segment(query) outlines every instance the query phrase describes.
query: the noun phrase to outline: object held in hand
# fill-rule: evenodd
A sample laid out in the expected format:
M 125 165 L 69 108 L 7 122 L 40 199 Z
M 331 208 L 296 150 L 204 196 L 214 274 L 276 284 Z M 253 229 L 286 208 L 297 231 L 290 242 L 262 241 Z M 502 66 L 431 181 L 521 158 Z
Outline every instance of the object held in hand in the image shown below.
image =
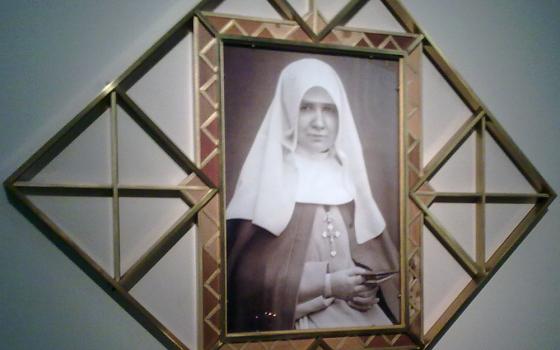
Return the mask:
M 390 279 L 399 273 L 395 271 L 390 271 L 386 272 L 368 272 L 361 275 L 365 279 L 364 284 L 373 285 L 382 283 Z

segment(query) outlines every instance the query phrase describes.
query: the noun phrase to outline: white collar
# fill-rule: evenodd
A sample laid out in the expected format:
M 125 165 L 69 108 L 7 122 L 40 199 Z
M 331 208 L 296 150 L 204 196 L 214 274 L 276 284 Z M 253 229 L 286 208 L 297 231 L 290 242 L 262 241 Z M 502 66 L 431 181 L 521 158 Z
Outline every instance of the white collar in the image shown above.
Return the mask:
M 309 203 L 333 205 L 338 205 L 350 202 L 354 199 L 354 188 L 345 174 L 343 167 L 340 165 L 331 152 L 319 153 L 315 155 L 301 154 L 296 151 L 294 154 L 294 161 L 298 176 L 297 179 L 295 201 L 301 203 Z

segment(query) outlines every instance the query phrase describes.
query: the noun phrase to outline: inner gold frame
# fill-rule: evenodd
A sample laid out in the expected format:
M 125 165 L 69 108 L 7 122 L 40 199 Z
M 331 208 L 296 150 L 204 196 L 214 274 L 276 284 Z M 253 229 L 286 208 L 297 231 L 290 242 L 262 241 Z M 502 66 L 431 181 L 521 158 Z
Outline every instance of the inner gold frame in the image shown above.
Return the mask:
M 490 112 L 451 66 L 398 0 L 381 0 L 408 33 L 395 33 L 364 31 L 341 26 L 367 2 L 352 0 L 327 24 L 311 0 L 311 12 L 301 17 L 286 0 L 268 0 L 285 19 L 278 21 L 222 16 L 203 11 L 217 2 L 208 0 L 201 2 L 121 75 L 105 87 L 97 97 L 10 176 L 4 183 L 10 198 L 43 232 L 166 347 L 176 349 L 188 348 L 129 294 L 130 290 L 194 224 L 198 226 L 201 329 L 199 340 L 203 349 L 252 347 L 302 349 L 324 348 L 427 349 L 433 346 L 545 213 L 556 194 L 517 147 Z M 401 146 L 406 158 L 401 165 L 402 203 L 407 202 L 405 213 L 400 217 L 406 224 L 406 239 L 401 239 L 401 268 L 406 266 L 403 303 L 404 325 L 401 329 L 381 329 L 365 333 L 361 330 L 311 334 L 285 334 L 278 340 L 265 341 L 250 336 L 231 342 L 222 335 L 220 324 L 224 321 L 220 302 L 224 276 L 219 272 L 221 259 L 220 227 L 223 220 L 219 192 L 223 187 L 220 178 L 221 169 L 220 120 L 223 114 L 221 107 L 221 44 L 226 41 L 273 47 L 280 44 L 325 52 L 398 57 L 401 63 L 401 119 L 403 128 Z M 185 36 L 193 30 L 195 39 L 195 144 L 197 148 L 195 159 L 188 159 L 127 94 L 127 90 Z M 96 196 L 113 198 L 114 271 L 109 275 L 74 242 L 43 212 L 26 197 L 30 194 Z M 34 183 L 31 179 L 106 110 L 111 110 L 112 181 L 110 185 Z M 178 186 L 127 186 L 119 183 L 118 170 L 116 122 L 117 105 L 121 106 L 167 154 L 190 175 Z M 127 196 L 162 197 L 179 197 L 191 207 L 125 274 L 121 274 L 119 260 L 119 198 Z M 432 62 L 471 111 L 472 116 L 425 167 L 421 168 L 420 61 L 424 55 Z M 421 232 L 425 224 L 472 279 L 429 330 L 422 328 L 422 251 Z M 476 133 L 476 193 L 435 192 L 428 182 L 472 133 Z M 484 160 L 486 130 L 534 188 L 534 193 L 488 193 L 485 189 Z M 431 213 L 429 207 L 435 202 L 476 203 L 476 259 L 471 259 Z M 530 203 L 535 205 L 490 258 L 484 255 L 485 203 Z

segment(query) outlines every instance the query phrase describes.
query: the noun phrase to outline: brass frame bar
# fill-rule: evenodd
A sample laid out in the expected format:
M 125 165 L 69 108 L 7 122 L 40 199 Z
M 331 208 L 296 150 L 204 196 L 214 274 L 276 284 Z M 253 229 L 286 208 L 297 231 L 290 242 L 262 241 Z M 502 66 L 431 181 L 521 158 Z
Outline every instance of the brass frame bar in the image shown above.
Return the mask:
M 17 181 L 22 181 L 30 180 L 38 173 L 65 148 L 106 111 L 109 106 L 109 102 L 104 94 L 95 99 L 76 116 L 54 135 L 11 175 L 4 181 L 4 187 Z
M 417 23 L 403 5 L 399 1 L 391 0 L 380 0 L 383 4 L 399 22 L 403 26 L 406 31 L 413 33 L 420 34 L 424 34 L 417 25 Z
M 409 52 L 409 55 L 413 51 L 423 42 L 425 38 L 423 34 L 416 34 L 417 38 L 405 49 Z
M 423 129 L 417 130 L 411 143 L 411 135 L 408 121 L 415 113 L 422 119 L 422 72 L 421 68 L 422 60 L 422 40 L 416 46 L 404 60 L 407 64 L 404 72 L 409 74 L 415 79 L 407 80 L 404 86 L 405 91 L 408 91 L 410 83 L 415 81 L 418 87 L 418 92 L 416 104 L 410 104 L 410 100 L 406 99 L 405 103 L 402 110 L 406 117 L 406 131 L 404 135 L 408 148 L 406 153 L 407 165 L 408 168 L 405 175 L 408 192 L 404 203 L 407 217 L 407 229 L 408 235 L 406 245 L 406 257 L 407 269 L 405 270 L 407 274 L 406 287 L 407 285 L 406 303 L 408 318 L 406 323 L 408 328 L 407 335 L 420 347 L 423 345 L 420 338 L 423 333 L 423 298 L 422 300 L 423 290 L 422 279 L 423 273 L 422 264 L 424 252 L 423 251 L 422 235 L 419 231 L 415 244 L 411 238 L 411 230 L 415 225 L 417 229 L 424 227 L 423 217 L 420 211 L 412 213 L 412 210 L 415 205 L 409 197 L 411 187 L 410 180 L 410 169 L 421 166 L 422 162 L 422 147 Z M 416 147 L 418 151 L 418 159 L 414 160 L 412 152 Z M 409 276 L 414 270 L 416 280 L 411 283 Z M 411 322 L 410 312 L 414 309 L 414 322 Z M 421 171 L 417 172 L 418 177 L 422 174 L 421 169 L 416 169 Z M 407 92 L 409 99 L 412 95 Z
M 112 197 L 113 193 L 113 186 L 100 184 L 56 184 L 19 181 L 12 184 L 13 187 L 26 194 L 37 195 L 62 196 L 89 196 Z M 118 197 L 169 197 L 184 198 L 179 192 L 195 189 L 195 187 L 182 185 L 174 186 L 133 185 L 119 185 L 114 187 L 118 190 Z M 193 205 L 187 198 L 187 205 Z M 207 187 L 200 187 L 199 189 L 207 189 Z
M 431 213 L 427 207 L 415 195 L 411 195 L 411 197 L 416 204 L 424 213 L 424 221 L 425 225 L 434 235 L 444 247 L 455 259 L 461 266 L 474 280 L 479 280 L 481 272 L 475 261 L 469 256 L 461 246 L 448 232 L 444 227 Z
M 193 74 L 192 88 L 193 94 L 193 110 L 194 114 L 193 116 L 194 122 L 193 122 L 194 162 L 196 165 L 200 165 L 201 159 L 200 151 L 199 147 L 200 143 L 200 122 L 199 118 L 200 112 L 200 105 L 198 93 L 200 84 L 199 69 L 199 43 L 198 36 L 199 38 L 200 14 L 199 12 L 198 15 L 193 18 L 193 50 L 192 54 Z
M 201 25 L 215 38 L 220 34 L 217 28 L 214 27 L 208 20 L 204 14 L 208 12 L 206 12 L 200 11 L 196 13 L 196 18 L 199 24 L 200 25 Z M 195 53 L 197 56 L 199 53 L 197 50 Z
M 190 33 L 189 23 L 186 23 L 168 36 L 164 42 L 161 42 L 158 48 L 148 56 L 147 56 L 143 62 L 132 71 L 121 81 L 115 87 L 126 91 L 133 86 L 164 57 L 181 41 Z
M 424 35 L 424 52 L 428 58 L 432 61 L 437 69 L 441 72 L 443 77 L 450 83 L 450 85 L 473 112 L 480 110 L 487 110 L 473 91 L 467 84 L 457 71 L 446 62 L 448 62 L 438 48 L 433 44 L 433 40 L 420 28 L 415 20 L 402 4 L 399 0 L 381 0 L 382 2 L 405 29 L 410 32 Z
M 394 37 L 402 37 L 415 38 L 417 39 L 422 38 L 423 40 L 424 36 L 422 34 L 418 34 L 406 32 L 402 32 L 386 30 L 376 30 L 364 28 L 357 27 L 341 26 L 337 26 L 332 29 L 335 30 L 345 32 L 356 32 L 374 34 L 379 34 L 390 35 Z M 409 49 L 413 50 L 414 48 Z
M 406 327 L 398 326 L 387 326 L 365 327 L 340 330 L 333 328 L 328 329 L 306 330 L 308 331 L 294 330 L 268 331 L 264 334 L 252 332 L 240 333 L 232 333 L 222 337 L 222 341 L 233 344 L 247 342 L 266 342 L 282 340 L 287 340 L 308 339 L 313 337 L 317 338 L 326 338 L 337 337 L 373 335 L 377 336 L 388 335 L 399 335 L 410 336 Z M 376 350 L 379 348 L 373 348 Z
M 213 34 L 218 35 L 219 29 L 214 27 L 208 20 L 210 18 L 218 18 L 231 19 L 245 21 L 257 21 L 263 23 L 298 26 L 298 23 L 293 20 L 285 19 L 286 20 L 268 19 L 269 18 L 264 19 L 247 16 L 224 14 L 216 13 L 205 11 L 200 11 L 196 13 L 202 20 L 204 24 Z M 375 34 L 381 34 L 396 37 L 402 37 L 413 38 L 414 40 L 409 46 L 402 49 L 409 54 L 424 40 L 424 36 L 421 34 L 380 30 L 371 30 L 362 28 L 341 26 L 339 25 L 330 29 L 342 32 L 355 32 Z M 298 45 L 302 42 L 295 41 Z M 252 38 L 258 38 L 256 37 L 249 36 Z M 280 41 L 284 39 L 276 39 Z M 348 48 L 352 46 L 344 46 Z
M 437 47 L 434 46 L 430 40 L 429 42 L 427 36 L 424 41 L 425 42 L 424 51 L 427 57 L 434 65 L 451 87 L 472 112 L 483 110 L 486 110 L 472 89 L 467 85 L 465 81 L 456 70 L 447 63 L 448 61 Z
M 112 188 L 112 212 L 113 234 L 113 254 L 114 276 L 117 281 L 120 280 L 121 271 L 120 262 L 120 225 L 119 202 L 119 198 L 118 185 L 119 181 L 118 162 L 118 131 L 117 108 L 117 96 L 115 91 L 112 91 L 110 97 L 111 105 L 110 107 L 111 113 L 110 117 L 111 121 L 110 127 L 111 141 L 111 166 Z
M 118 89 L 117 90 L 119 104 L 140 127 L 188 174 L 193 172 L 206 184 L 210 187 L 212 187 L 212 183 L 206 175 L 196 167 L 196 166 L 174 143 L 143 111 L 126 93 Z
M 424 51 L 429 59 L 434 63 L 436 67 L 454 90 L 463 100 L 472 111 L 482 111 L 486 116 L 485 128 L 491 133 L 494 138 L 535 189 L 539 192 L 543 192 L 550 193 L 551 198 L 555 198 L 556 194 L 503 129 L 487 108 L 456 70 L 450 65 L 441 52 L 433 43 L 432 39 L 420 28 L 415 20 L 402 4 L 399 0 L 381 0 L 382 2 L 404 27 L 408 32 L 424 35 Z M 419 189 L 415 187 L 414 191 Z
M 481 194 L 481 199 L 476 203 L 475 226 L 475 256 L 478 266 L 483 267 L 485 263 L 485 247 L 486 237 L 485 228 L 486 224 L 485 209 L 486 195 L 485 191 L 486 187 L 485 182 L 486 182 L 485 175 L 486 171 L 485 166 L 485 125 L 486 119 L 482 118 L 476 128 L 476 157 L 475 161 L 476 181 L 475 187 L 477 192 Z
M 272 4 L 275 9 L 279 10 L 284 17 L 291 20 L 295 21 L 309 38 L 314 42 L 318 42 L 318 37 L 308 25 L 305 21 L 297 12 L 288 1 L 280 0 L 267 0 Z
M 192 51 L 191 55 L 192 59 L 192 81 L 193 103 L 193 124 L 194 160 L 195 164 L 200 165 L 201 160 L 200 141 L 200 115 L 199 88 L 200 84 L 199 53 L 200 19 L 200 13 L 193 18 L 193 30 Z M 202 248 L 203 249 L 199 232 L 194 236 L 195 252 L 195 280 L 194 284 L 196 288 L 196 304 L 195 308 L 197 324 L 196 340 L 198 345 L 197 349 L 204 349 L 204 324 L 203 285 L 201 276 L 203 276 L 202 255 Z
M 318 42 L 324 39 L 331 31 L 331 30 L 337 26 L 342 25 L 346 22 L 366 4 L 369 0 L 350 0 L 345 6 L 334 18 L 330 20 L 324 28 L 318 33 L 316 37 Z
M 535 205 L 526 215 L 515 228 L 505 241 L 501 244 L 491 256 L 486 263 L 486 267 L 489 269 L 494 267 L 503 263 L 503 258 L 509 255 L 520 243 L 531 229 L 548 209 L 548 205 L 554 200 L 554 197 L 549 197 L 536 203 Z
M 423 343 L 422 341 L 413 330 L 409 329 L 408 329 L 405 334 L 416 344 L 416 347 L 414 349 L 420 350 L 423 349 Z
M 194 17 L 196 12 L 207 7 L 212 7 L 224 0 L 217 1 L 215 0 L 201 0 L 184 16 L 171 28 L 150 47 L 131 65 L 120 75 L 103 89 L 100 95 L 106 95 L 121 85 L 121 83 L 131 75 L 134 75 L 135 71 L 143 66 L 153 55 L 157 55 L 160 50 L 165 47 L 166 43 L 175 35 L 183 29 L 190 27 L 192 18 Z
M 180 193 L 186 189 L 176 186 L 162 187 L 138 186 L 118 186 L 119 193 L 119 197 L 130 197 L 153 198 L 178 198 L 184 201 L 188 205 L 192 207 L 193 203 Z
M 450 139 L 430 161 L 424 168 L 424 175 L 420 180 L 411 190 L 411 192 L 416 192 L 425 182 L 430 180 L 435 174 L 461 146 L 473 132 L 476 125 L 484 116 L 486 112 L 478 112 L 464 123 L 459 129 Z
M 489 117 L 486 124 L 486 130 L 489 132 L 500 147 L 524 176 L 537 192 L 542 192 L 555 193 L 531 163 L 493 117 Z
M 552 198 L 552 196 L 546 193 L 486 193 L 486 203 L 500 203 L 523 204 L 536 203 L 543 199 Z
M 127 291 L 131 290 L 136 284 L 158 262 L 193 226 L 194 222 L 193 218 L 196 214 L 189 211 L 173 224 L 172 228 L 165 232 L 162 236 L 147 252 L 143 254 L 141 258 L 125 272 L 119 283 Z
M 203 16 L 207 22 L 209 17 L 216 18 L 220 18 L 232 20 L 232 19 L 236 20 L 240 20 L 257 21 L 261 23 L 278 24 L 287 25 L 300 26 L 294 20 L 288 19 L 261 18 L 234 14 L 225 14 L 206 11 L 200 11 L 195 15 L 198 17 Z
M 438 340 L 434 341 L 435 337 L 440 337 L 441 331 L 449 328 L 450 322 L 458 317 L 459 313 L 463 311 L 465 307 L 463 303 L 467 300 L 471 301 L 478 292 L 481 285 L 485 283 L 480 283 L 474 280 L 471 280 L 441 315 L 431 328 L 426 332 L 423 339 L 426 344 L 425 350 L 434 345 Z
M 195 190 L 199 190 L 210 189 L 206 186 L 191 186 L 183 184 L 177 185 L 127 185 L 123 184 L 118 186 L 120 191 L 150 191 L 180 191 Z
M 484 192 L 486 193 L 478 192 L 474 193 L 464 192 L 433 192 L 417 191 L 414 195 L 421 197 L 431 197 L 433 203 L 508 203 L 513 204 L 536 203 L 540 200 L 545 199 L 550 197 L 550 195 L 546 193 L 500 193 Z
M 401 49 L 405 50 L 409 55 L 422 43 L 424 39 L 424 35 L 404 32 L 400 32 L 380 30 L 372 30 L 364 29 L 356 27 L 346 27 L 338 26 L 331 29 L 343 32 L 356 32 L 372 34 L 378 34 L 389 35 L 393 37 L 403 37 L 414 38 L 413 42 L 406 47 Z
M 194 118 L 195 154 L 196 164 L 202 167 L 202 162 L 206 159 L 202 159 L 200 137 L 202 132 L 201 113 L 200 103 L 203 98 L 201 88 L 204 83 L 201 81 L 200 70 L 200 66 L 208 63 L 201 62 L 203 51 L 208 48 L 216 34 L 210 23 L 204 22 L 206 18 L 198 12 L 193 21 L 193 73 L 194 107 L 195 113 Z M 212 350 L 220 348 L 223 343 L 220 337 L 215 338 L 212 334 L 212 343 L 209 343 L 207 333 L 212 332 L 205 327 L 207 314 L 206 313 L 207 304 L 204 297 L 204 286 L 205 280 L 204 271 L 206 271 L 203 260 L 204 254 L 205 234 L 203 225 L 207 216 L 203 209 L 197 213 L 197 219 L 202 223 L 198 226 L 199 231 L 195 238 L 196 275 L 195 284 L 197 287 L 196 294 L 197 302 L 196 311 L 199 326 L 197 328 L 197 340 L 199 349 Z M 211 38 L 208 43 L 201 43 L 202 33 L 208 34 Z M 212 73 L 216 73 L 213 68 Z
M 480 281 L 472 280 L 463 290 L 440 317 L 428 332 L 424 335 L 425 346 L 424 350 L 429 350 L 433 348 L 439 340 L 457 319 L 460 315 L 497 272 L 517 247 L 540 220 L 547 211 L 550 204 L 554 199 L 554 197 L 550 197 L 536 204 L 519 224 L 505 241 L 492 256 L 486 264 L 488 274 L 484 275 Z
M 208 18 L 220 18 L 240 20 L 251 21 L 257 21 L 264 23 L 291 25 L 298 25 L 296 21 L 288 20 L 260 19 L 246 16 L 218 14 L 213 12 L 199 11 L 197 15 L 206 28 L 215 36 L 238 38 L 249 41 L 254 40 L 259 40 L 263 42 L 277 42 L 281 43 L 286 42 L 299 46 L 307 44 L 313 48 L 323 45 L 329 50 L 338 49 L 347 50 L 348 48 L 360 51 L 380 52 L 382 55 L 395 53 L 403 56 L 411 53 L 423 40 L 425 36 L 416 34 L 373 30 L 368 30 L 359 28 L 343 27 L 337 26 L 330 29 L 345 32 L 357 32 L 389 35 L 395 37 L 403 37 L 414 38 L 414 41 L 407 47 L 401 50 L 387 49 L 365 48 L 345 45 L 321 44 L 320 41 L 316 42 L 303 42 L 284 39 L 279 39 L 261 38 L 250 36 L 223 34 L 219 34 L 219 29 L 214 27 L 210 22 Z M 364 6 L 361 3 L 359 7 Z M 277 46 L 273 44 L 269 46 Z M 329 34 L 328 31 L 325 36 Z
M 336 54 L 343 54 L 353 56 L 372 58 L 382 58 L 388 60 L 396 60 L 401 57 L 408 55 L 407 51 L 399 50 L 355 47 L 320 43 L 303 42 L 281 39 L 267 39 L 237 35 L 218 34 L 216 38 L 229 45 L 236 44 L 242 46 L 258 47 L 263 48 L 277 49 L 283 47 L 292 51 L 299 51 Z
M 185 350 L 189 350 L 187 346 L 184 344 L 139 303 L 109 275 L 96 262 L 65 234 L 63 230 L 59 227 L 42 211 L 31 202 L 26 196 L 13 186 L 7 186 L 8 197 L 24 205 L 17 208 L 29 217 L 39 230 L 41 230 L 62 252 L 82 269 L 99 286 L 147 330 L 151 334 L 167 348 L 173 348 Z
M 106 197 L 112 197 L 112 189 L 111 185 L 101 185 L 79 184 L 55 184 L 37 183 L 21 181 L 18 181 L 13 183 L 10 187 L 16 188 L 23 193 L 27 195 L 36 195 L 59 196 L 83 196 Z
M 399 0 L 381 0 L 382 2 L 396 18 L 405 29 L 410 32 L 424 35 L 424 52 L 429 59 L 433 62 L 435 66 L 459 96 L 473 112 L 483 110 L 489 113 L 487 109 L 482 103 L 478 97 L 461 76 L 452 66 L 448 64 L 448 61 L 437 47 L 433 44 L 433 40 L 420 28 L 415 20 L 402 4 Z
M 159 238 L 157 242 L 153 244 L 147 252 L 139 259 L 125 272 L 120 281 L 120 285 L 126 290 L 130 290 L 172 247 L 181 239 L 194 224 L 195 217 L 202 207 L 203 208 L 218 191 L 214 189 L 209 191 L 197 204 L 175 222 L 170 229 Z
M 292 14 L 291 10 L 293 10 L 293 8 L 291 9 L 287 7 L 286 6 L 286 2 L 281 0 L 267 0 L 270 5 L 285 19 L 295 21 Z
M 19 180 L 28 180 L 41 170 L 49 161 L 71 142 L 96 119 L 98 115 L 92 118 L 92 114 L 96 114 L 96 110 L 104 106 L 103 111 L 108 107 L 109 103 L 106 99 L 108 95 L 124 81 L 129 75 L 133 75 L 135 71 L 149 61 L 151 56 L 156 55 L 167 42 L 171 38 L 184 27 L 188 27 L 195 13 L 200 10 L 217 2 L 214 0 L 202 0 L 158 40 L 141 56 L 120 75 L 115 79 L 104 87 L 98 95 L 81 111 L 64 126 L 42 146 L 25 162 L 3 182 L 6 188 L 12 183 Z M 24 176 L 27 171 L 31 171 L 31 175 Z
M 410 320 L 409 299 L 409 287 L 408 283 L 409 273 L 408 260 L 409 252 L 408 248 L 409 236 L 408 238 L 409 228 L 408 195 L 407 190 L 409 181 L 408 177 L 409 155 L 407 151 L 408 127 L 408 120 L 407 111 L 405 106 L 409 90 L 407 87 L 408 76 L 407 75 L 407 59 L 411 60 L 411 56 L 407 56 L 399 59 L 398 84 L 398 103 L 397 107 L 399 118 L 398 132 L 399 162 L 399 194 L 398 198 L 399 204 L 399 261 L 401 298 L 400 303 L 400 317 L 399 321 L 401 324 L 408 325 Z
M 219 277 L 222 288 L 222 298 L 220 305 L 223 311 L 220 316 L 222 328 L 220 331 L 220 339 L 224 340 L 227 335 L 227 317 L 228 313 L 227 300 L 227 273 L 228 269 L 227 262 L 227 258 L 226 219 L 226 195 L 227 191 L 226 184 L 226 165 L 225 161 L 226 149 L 225 134 L 226 136 L 225 117 L 225 77 L 224 41 L 218 40 L 218 74 L 219 82 L 218 97 L 219 107 L 218 111 L 220 118 L 220 141 L 218 145 L 218 149 L 221 155 L 220 160 L 220 193 L 218 197 L 219 203 L 219 224 L 220 228 L 219 239 L 221 240 L 220 253 L 220 266 L 221 272 Z
M 400 346 L 380 347 L 373 347 L 370 349 L 381 350 L 416 350 L 421 349 L 420 347 L 413 345 L 409 346 Z M 321 344 L 320 348 L 322 349 L 329 350 L 337 350 L 335 349 L 330 346 L 324 341 L 322 341 Z M 316 350 L 319 347 L 315 347 Z
M 482 193 L 456 192 L 429 192 L 419 191 L 414 194 L 420 197 L 427 197 L 432 198 L 431 202 L 434 203 L 477 203 L 481 201 Z
M 324 346 L 327 348 L 330 348 L 330 346 L 326 343 L 322 337 L 319 337 L 315 338 L 311 344 L 312 345 L 309 345 L 307 349 L 310 350 L 316 350 Z
M 434 235 L 446 249 L 473 279 L 478 279 L 479 275 L 479 272 L 475 262 L 474 262 L 459 244 L 437 220 L 432 216 L 425 216 L 424 221 L 426 226 Z

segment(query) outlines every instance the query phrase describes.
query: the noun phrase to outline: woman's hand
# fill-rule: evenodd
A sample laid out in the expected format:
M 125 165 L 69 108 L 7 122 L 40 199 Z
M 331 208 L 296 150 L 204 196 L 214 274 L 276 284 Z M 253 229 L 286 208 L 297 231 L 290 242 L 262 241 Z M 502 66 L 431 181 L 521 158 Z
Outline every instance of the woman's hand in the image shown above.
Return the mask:
M 333 297 L 350 301 L 353 297 L 360 297 L 360 293 L 364 293 L 371 288 L 363 285 L 364 279 L 362 275 L 368 271 L 359 267 L 354 267 L 352 268 L 346 269 L 330 273 L 328 279 L 330 282 L 330 293 L 327 293 L 326 297 Z
M 373 306 L 379 302 L 379 298 L 376 297 L 378 292 L 379 288 L 378 286 L 368 286 L 364 284 L 360 286 L 361 292 L 358 292 L 356 296 L 351 299 L 347 301 L 348 305 L 357 310 L 363 312 L 367 311 L 373 307 Z

